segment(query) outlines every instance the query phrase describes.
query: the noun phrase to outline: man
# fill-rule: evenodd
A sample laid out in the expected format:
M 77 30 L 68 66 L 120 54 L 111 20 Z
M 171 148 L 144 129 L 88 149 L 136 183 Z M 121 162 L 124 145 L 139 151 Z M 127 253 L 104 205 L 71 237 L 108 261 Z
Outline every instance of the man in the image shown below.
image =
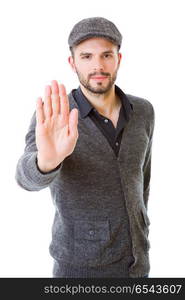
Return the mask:
M 16 172 L 16 179 L 19 185 L 28 191 L 38 191 L 49 186 L 56 209 L 52 230 L 52 241 L 49 248 L 54 261 L 53 276 L 58 277 L 88 278 L 107 277 L 147 277 L 150 269 L 149 254 L 150 245 L 148 238 L 150 220 L 147 215 L 147 209 L 151 171 L 151 160 L 152 142 L 154 127 L 154 110 L 152 105 L 148 100 L 126 94 L 115 84 L 116 77 L 122 57 L 119 51 L 122 40 L 122 35 L 114 24 L 105 18 L 98 17 L 84 19 L 76 24 L 70 33 L 68 41 L 71 52 L 69 63 L 78 77 L 80 84 L 79 89 L 73 89 L 67 97 L 64 85 L 53 80 L 51 84 L 46 86 L 44 100 L 38 98 L 36 108 L 26 138 L 26 144 L 24 152 L 18 162 Z

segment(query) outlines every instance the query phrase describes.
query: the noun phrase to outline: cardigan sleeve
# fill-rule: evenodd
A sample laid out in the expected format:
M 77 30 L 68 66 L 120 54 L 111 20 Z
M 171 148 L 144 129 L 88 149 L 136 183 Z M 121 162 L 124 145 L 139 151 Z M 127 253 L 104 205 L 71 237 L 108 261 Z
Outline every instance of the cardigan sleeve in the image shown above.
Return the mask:
M 144 183 L 143 192 L 144 203 L 147 210 L 149 196 L 150 188 L 151 171 L 152 159 L 152 152 L 153 136 L 155 124 L 155 112 L 152 104 L 150 104 L 151 110 L 150 129 L 150 134 L 149 141 L 146 154 L 145 156 L 145 160 L 143 168 Z
M 55 169 L 50 171 L 46 173 L 43 173 L 39 168 L 37 164 L 37 155 L 38 151 L 36 145 L 35 136 L 36 116 L 36 112 L 34 112 L 34 113 L 31 120 L 29 128 L 25 138 L 25 143 L 26 143 L 25 147 L 24 152 L 20 158 L 19 159 L 16 167 L 15 178 L 19 186 L 26 190 L 31 191 L 38 191 L 49 186 L 49 185 L 54 179 L 60 171 L 62 167 L 62 163 L 58 165 Z

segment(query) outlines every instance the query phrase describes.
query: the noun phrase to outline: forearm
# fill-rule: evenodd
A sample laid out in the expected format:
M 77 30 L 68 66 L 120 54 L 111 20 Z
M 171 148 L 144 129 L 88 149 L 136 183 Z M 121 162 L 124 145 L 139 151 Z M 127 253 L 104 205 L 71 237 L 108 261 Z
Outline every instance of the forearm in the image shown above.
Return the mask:
M 25 152 L 20 158 L 17 164 L 15 178 L 17 182 L 22 188 L 27 190 L 30 191 L 38 191 L 47 187 L 48 187 L 61 170 L 62 164 L 61 164 L 54 169 L 49 172 L 45 173 L 40 170 L 37 164 L 37 153 L 36 151 L 34 152 Z
M 144 180 L 143 195 L 144 202 L 146 209 L 147 209 L 149 197 L 150 189 L 151 174 L 152 156 L 152 148 L 154 131 L 155 123 L 155 112 L 153 106 L 150 105 L 151 110 L 150 125 L 150 133 L 148 147 L 146 152 L 145 161 L 143 167 L 143 176 Z

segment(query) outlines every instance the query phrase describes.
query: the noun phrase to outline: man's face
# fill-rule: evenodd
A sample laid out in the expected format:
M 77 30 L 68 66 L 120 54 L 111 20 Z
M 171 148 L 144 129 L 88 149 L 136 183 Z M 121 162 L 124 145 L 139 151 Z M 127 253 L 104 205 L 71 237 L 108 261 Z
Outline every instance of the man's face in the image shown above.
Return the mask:
M 86 89 L 93 93 L 98 94 L 103 94 L 109 91 L 113 85 L 116 79 L 119 66 L 121 58 L 121 54 L 119 53 L 116 45 L 107 40 L 103 38 L 91 38 L 84 41 L 75 47 L 74 52 L 74 57 L 70 57 L 69 61 L 74 71 L 76 72 L 80 82 Z

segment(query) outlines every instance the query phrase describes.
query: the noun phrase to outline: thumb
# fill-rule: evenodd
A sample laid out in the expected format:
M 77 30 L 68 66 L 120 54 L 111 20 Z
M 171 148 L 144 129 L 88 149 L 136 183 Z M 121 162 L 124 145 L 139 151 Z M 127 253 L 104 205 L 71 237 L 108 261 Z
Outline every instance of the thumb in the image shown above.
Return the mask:
M 76 108 L 72 109 L 69 115 L 69 134 L 73 136 L 75 136 L 77 133 L 78 127 L 77 129 L 78 121 L 78 110 L 79 109 Z

